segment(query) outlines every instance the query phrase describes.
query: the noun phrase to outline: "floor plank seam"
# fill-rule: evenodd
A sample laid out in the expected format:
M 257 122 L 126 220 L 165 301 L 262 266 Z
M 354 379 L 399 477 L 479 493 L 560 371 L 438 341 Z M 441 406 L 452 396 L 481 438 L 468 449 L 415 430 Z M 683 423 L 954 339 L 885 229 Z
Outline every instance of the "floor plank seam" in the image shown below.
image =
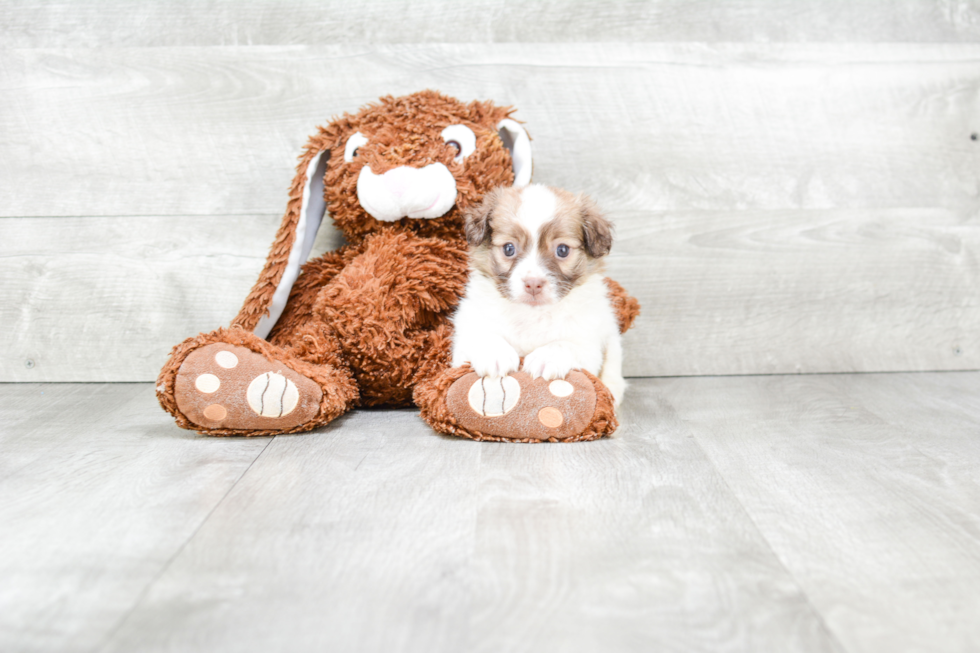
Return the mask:
M 823 614 L 814 604 L 805 588 L 798 578 L 790 570 L 775 550 L 758 525 L 754 518 L 732 488 L 727 479 L 713 459 L 701 443 L 695 431 L 685 419 L 681 418 L 695 442 L 696 446 L 718 475 L 730 495 L 738 504 L 746 518 L 780 567 L 784 570 L 788 577 L 792 579 L 806 603 L 825 630 L 830 639 L 841 653 L 849 653 L 848 649 L 842 643 L 826 621 Z
M 128 610 L 106 634 L 98 645 L 93 648 L 93 653 L 104 650 L 112 638 L 124 625 L 143 601 L 153 586 L 166 572 L 172 564 L 181 554 L 232 492 L 277 437 L 273 436 L 269 441 L 248 465 L 220 499 L 194 529 L 193 531 L 168 559 L 157 573 L 146 585 Z
M 980 368 L 958 368 L 956 369 L 926 369 L 904 370 L 868 370 L 817 372 L 770 372 L 727 374 L 697 374 L 666 376 L 651 375 L 639 376 L 635 375 L 623 377 L 627 380 L 651 379 L 665 380 L 678 379 L 739 378 L 772 377 L 799 377 L 822 376 L 856 376 L 889 375 L 958 374 L 980 372 Z

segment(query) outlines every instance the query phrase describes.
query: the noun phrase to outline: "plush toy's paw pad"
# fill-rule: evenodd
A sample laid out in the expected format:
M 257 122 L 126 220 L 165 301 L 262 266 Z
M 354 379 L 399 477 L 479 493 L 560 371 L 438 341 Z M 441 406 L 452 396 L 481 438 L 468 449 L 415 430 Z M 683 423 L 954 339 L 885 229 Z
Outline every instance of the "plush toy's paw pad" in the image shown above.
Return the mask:
M 276 372 L 267 372 L 254 378 L 247 388 L 246 397 L 250 407 L 256 415 L 267 417 L 279 418 L 287 416 L 294 410 L 298 403 L 299 395 L 297 387 L 291 380 Z
M 520 382 L 512 376 L 502 377 L 482 377 L 471 386 L 467 394 L 468 403 L 474 412 L 485 417 L 495 417 L 506 415 L 516 406 L 521 394 Z
M 257 430 L 290 428 L 308 422 L 318 414 L 322 391 L 316 383 L 282 364 L 271 360 L 246 348 L 222 343 L 213 343 L 192 352 L 182 363 L 175 380 L 175 396 L 179 410 L 193 423 L 206 428 Z
M 595 412 L 597 398 L 594 384 L 581 372 L 573 371 L 563 379 L 549 381 L 542 378 L 533 379 L 526 372 L 517 372 L 504 377 L 481 377 L 474 373 L 465 374 L 450 387 L 447 397 L 447 405 L 459 425 L 477 433 L 519 440 L 563 440 L 580 434 L 589 426 Z

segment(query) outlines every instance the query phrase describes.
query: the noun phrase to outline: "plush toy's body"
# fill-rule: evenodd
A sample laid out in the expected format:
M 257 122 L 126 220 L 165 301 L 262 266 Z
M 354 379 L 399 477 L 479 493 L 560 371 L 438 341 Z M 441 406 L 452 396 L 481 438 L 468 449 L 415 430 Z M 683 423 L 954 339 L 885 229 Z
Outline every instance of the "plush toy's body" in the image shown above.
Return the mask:
M 530 145 L 524 128 L 509 118 L 511 110 L 480 102 L 465 104 L 430 91 L 386 99 L 334 121 L 309 140 L 292 187 L 287 211 L 261 275 L 232 326 L 186 340 L 175 348 L 158 381 L 158 399 L 180 426 L 214 435 L 259 435 L 307 431 L 326 423 L 354 406 L 405 405 L 417 400 L 433 427 L 448 433 L 456 428 L 453 410 L 448 407 L 448 379 L 451 344 L 450 316 L 467 281 L 467 248 L 460 213 L 498 185 L 526 185 L 530 179 Z M 305 263 L 325 207 L 347 241 L 346 246 Z M 625 314 L 636 313 L 635 301 L 614 285 L 612 294 Z M 479 438 L 480 430 L 464 429 L 457 434 Z

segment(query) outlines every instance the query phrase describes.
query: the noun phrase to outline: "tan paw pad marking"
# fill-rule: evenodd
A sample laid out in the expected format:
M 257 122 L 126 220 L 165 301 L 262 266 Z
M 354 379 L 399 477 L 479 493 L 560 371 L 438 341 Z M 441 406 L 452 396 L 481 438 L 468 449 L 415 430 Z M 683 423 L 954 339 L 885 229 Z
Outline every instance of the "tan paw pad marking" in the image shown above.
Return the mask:
M 482 377 L 478 382 L 473 384 L 468 393 L 468 401 L 473 411 L 482 416 L 489 417 L 496 417 L 504 415 L 511 411 L 518 403 L 521 393 L 521 388 L 518 380 L 510 376 L 504 377 Z
M 195 381 L 195 386 L 200 392 L 208 394 L 216 392 L 220 386 L 220 381 L 216 375 L 206 373 L 198 376 Z
M 221 421 L 227 416 L 227 411 L 224 406 L 217 404 L 213 404 L 208 406 L 204 409 L 203 414 L 208 420 Z
M 564 419 L 561 413 L 557 408 L 551 407 L 544 407 L 538 413 L 538 419 L 541 424 L 549 428 L 558 428 L 563 423 Z
M 551 382 L 548 387 L 551 394 L 556 397 L 566 397 L 571 395 L 574 391 L 574 386 L 570 383 L 564 380 L 559 379 Z
M 231 369 L 237 366 L 239 361 L 237 356 L 232 351 L 220 351 L 215 354 L 214 358 L 216 363 L 223 368 L 227 369 Z
M 253 379 L 246 390 L 246 398 L 251 409 L 260 416 L 277 418 L 287 415 L 295 409 L 299 400 L 299 393 L 295 384 L 281 374 L 274 372 L 266 372 Z

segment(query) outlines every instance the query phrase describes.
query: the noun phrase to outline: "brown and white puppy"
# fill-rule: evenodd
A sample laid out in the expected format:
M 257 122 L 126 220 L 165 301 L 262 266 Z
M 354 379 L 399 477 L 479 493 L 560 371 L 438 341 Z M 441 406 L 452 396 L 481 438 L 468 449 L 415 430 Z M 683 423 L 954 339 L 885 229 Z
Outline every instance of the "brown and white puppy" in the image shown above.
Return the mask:
M 488 195 L 481 204 L 465 214 L 465 229 L 470 248 L 470 278 L 454 318 L 453 366 L 469 363 L 479 376 L 503 376 L 517 370 L 523 357 L 523 370 L 535 378 L 555 379 L 565 377 L 572 369 L 584 369 L 600 377 L 619 403 L 626 387 L 621 372 L 622 352 L 619 326 L 604 283 L 603 262 L 612 245 L 612 226 L 588 197 L 540 185 L 531 185 L 524 188 L 499 188 Z

